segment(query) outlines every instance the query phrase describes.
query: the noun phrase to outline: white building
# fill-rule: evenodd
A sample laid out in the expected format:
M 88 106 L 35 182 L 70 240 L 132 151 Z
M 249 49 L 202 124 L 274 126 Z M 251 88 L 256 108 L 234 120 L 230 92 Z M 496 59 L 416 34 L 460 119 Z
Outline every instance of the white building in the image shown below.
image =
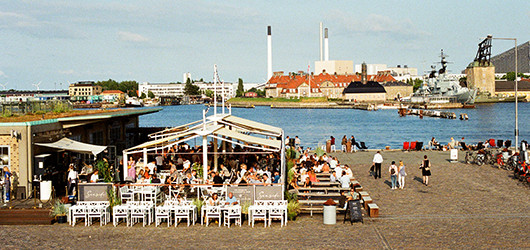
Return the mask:
M 353 74 L 353 61 L 343 60 L 331 60 L 327 61 L 315 61 L 315 74 L 319 74 L 323 73 L 334 74 L 340 75 Z
M 385 64 L 366 64 L 367 68 L 367 75 L 378 75 L 376 74 L 380 71 L 386 71 L 387 69 L 387 65 Z M 362 64 L 356 64 L 355 67 L 355 73 L 362 73 Z
M 185 83 L 151 83 L 143 82 L 145 83 L 140 83 L 138 87 L 140 96 L 144 92 L 147 96 L 150 90 L 156 97 L 165 96 L 184 96 Z M 224 90 L 225 96 L 227 99 L 235 96 L 234 83 L 223 83 L 225 84 L 218 83 L 216 88 L 218 95 L 222 95 Z M 207 90 L 215 91 L 214 83 L 196 82 L 192 83 L 199 87 L 200 91 L 204 93 Z
M 183 96 L 184 94 L 184 90 L 185 84 L 177 83 L 149 83 L 145 82 L 138 85 L 139 94 L 140 96 L 143 92 L 147 96 L 149 91 L 151 91 L 156 97 L 165 96 Z

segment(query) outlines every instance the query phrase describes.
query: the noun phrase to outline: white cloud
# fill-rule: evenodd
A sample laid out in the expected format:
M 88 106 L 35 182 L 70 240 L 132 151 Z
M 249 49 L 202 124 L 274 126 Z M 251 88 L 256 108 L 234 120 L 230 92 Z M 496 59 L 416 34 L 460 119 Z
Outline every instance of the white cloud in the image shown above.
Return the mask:
M 146 42 L 150 40 L 140 34 L 124 31 L 119 31 L 117 34 L 119 39 L 123 41 L 134 42 Z
M 42 38 L 82 38 L 87 36 L 78 30 L 72 28 L 66 23 L 43 20 L 27 15 L 14 12 L 0 12 L 0 28 L 8 29 L 16 31 L 24 34 L 28 34 L 35 37 Z

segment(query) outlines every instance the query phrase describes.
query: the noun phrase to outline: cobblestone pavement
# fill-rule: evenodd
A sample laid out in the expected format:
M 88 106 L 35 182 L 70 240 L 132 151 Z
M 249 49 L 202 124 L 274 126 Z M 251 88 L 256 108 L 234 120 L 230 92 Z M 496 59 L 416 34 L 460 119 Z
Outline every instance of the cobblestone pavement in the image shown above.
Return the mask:
M 56 224 L 48 226 L 0 226 L 0 237 L 3 248 L 110 248 L 263 248 L 299 249 L 304 248 L 368 248 L 372 249 L 389 248 L 530 248 L 530 189 L 511 178 L 509 172 L 491 167 L 448 162 L 449 152 L 421 152 L 384 152 L 383 179 L 375 180 L 368 175 L 368 169 L 374 152 L 366 152 L 350 154 L 336 153 L 341 162 L 351 166 L 356 177 L 380 207 L 380 218 L 375 219 L 365 218 L 364 224 L 343 224 L 341 215 L 337 215 L 338 225 L 322 225 L 322 215 L 311 217 L 306 215 L 282 228 L 276 222 L 269 228 L 263 228 L 262 222 L 251 228 L 245 222 L 242 227 L 218 227 L 216 223 L 207 227 L 198 225 L 187 227 L 182 224 L 178 227 L 161 226 L 157 228 L 152 225 L 145 228 L 139 225 L 129 228 L 122 224 L 115 228 L 110 224 L 101 228 L 98 224 L 86 228 L 81 224 L 74 227 Z M 405 190 L 391 190 L 389 186 L 388 166 L 391 160 L 401 160 L 409 167 Z M 431 185 L 427 187 L 421 184 L 421 174 L 418 167 L 424 153 L 433 161 Z

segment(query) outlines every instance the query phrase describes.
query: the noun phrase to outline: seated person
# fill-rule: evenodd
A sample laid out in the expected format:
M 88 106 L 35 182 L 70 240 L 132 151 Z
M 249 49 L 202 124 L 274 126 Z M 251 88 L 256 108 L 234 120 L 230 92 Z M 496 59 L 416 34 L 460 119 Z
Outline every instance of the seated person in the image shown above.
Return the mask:
M 236 198 L 234 197 L 232 192 L 229 192 L 228 197 L 226 200 L 225 204 L 228 205 L 235 205 L 239 204 Z
M 341 187 L 344 188 L 349 188 L 350 186 L 350 178 L 347 174 L 346 176 L 346 172 L 347 171 L 343 170 L 342 175 L 339 180 L 341 184 Z
M 462 150 L 466 151 L 470 149 L 468 147 L 463 140 L 462 142 L 461 140 L 460 144 L 462 148 Z
M 141 168 L 138 174 L 137 181 L 137 182 L 141 182 L 139 181 L 143 178 L 145 178 L 144 175 L 144 170 L 142 169 Z
M 310 178 L 306 178 L 305 181 L 304 183 L 303 181 L 303 187 L 306 188 L 310 187 L 312 186 L 312 182 L 311 182 Z
M 353 188 L 351 188 L 349 192 L 342 192 L 339 201 L 339 206 L 344 208 L 345 210 L 347 207 L 347 202 L 351 200 L 359 200 L 360 197 L 358 193 L 356 191 L 354 186 Z
M 330 182 L 338 182 L 339 180 L 339 178 L 337 176 L 335 171 L 333 170 L 330 176 Z
M 440 149 L 440 144 L 436 141 L 435 136 L 434 138 L 433 136 L 429 142 L 429 147 L 432 149 Z
M 165 182 L 166 184 L 170 184 L 177 181 L 178 173 L 175 166 L 172 166 L 170 170 L 170 175 L 167 177 Z
M 210 206 L 217 206 L 219 205 L 218 194 L 216 193 L 214 193 L 206 202 L 207 205 Z
M 98 170 L 95 170 L 90 179 L 91 184 L 92 183 L 94 183 L 98 182 L 99 178 L 98 174 Z
M 213 182 L 215 184 L 223 184 L 223 182 L 224 182 L 222 177 L 220 177 L 218 172 L 216 172 L 214 173 Z
M 298 189 L 299 187 L 297 183 L 297 178 L 296 176 L 292 178 L 289 184 L 289 188 L 292 189 Z

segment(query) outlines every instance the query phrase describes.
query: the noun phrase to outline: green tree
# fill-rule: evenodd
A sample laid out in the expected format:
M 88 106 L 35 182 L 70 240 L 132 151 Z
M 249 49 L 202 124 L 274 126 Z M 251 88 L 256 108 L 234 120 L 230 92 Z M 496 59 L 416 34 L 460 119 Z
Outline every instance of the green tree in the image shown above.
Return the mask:
M 214 94 L 212 90 L 205 90 L 203 93 L 204 95 L 208 97 L 213 98 L 213 94 Z
M 115 90 L 119 89 L 119 83 L 117 81 L 110 79 L 109 79 L 105 81 L 100 81 L 96 82 L 96 85 L 102 86 L 102 88 L 104 91 L 107 90 Z
M 190 79 L 188 77 L 184 90 L 184 94 L 187 95 L 199 95 L 200 93 L 200 88 L 192 83 Z
M 243 81 L 240 77 L 238 80 L 238 87 L 236 91 L 236 97 L 240 97 L 244 95 L 244 90 Z
M 409 79 L 406 80 L 406 83 L 413 86 L 413 90 L 414 92 L 418 89 L 420 88 L 423 83 L 424 82 L 420 79 L 419 78 L 415 79 L 414 80 L 409 78 Z
M 145 99 L 146 97 L 145 93 L 143 91 L 140 97 L 140 99 Z
M 151 91 L 148 91 L 148 95 L 146 95 L 150 98 L 155 98 L 154 92 L 153 94 Z

